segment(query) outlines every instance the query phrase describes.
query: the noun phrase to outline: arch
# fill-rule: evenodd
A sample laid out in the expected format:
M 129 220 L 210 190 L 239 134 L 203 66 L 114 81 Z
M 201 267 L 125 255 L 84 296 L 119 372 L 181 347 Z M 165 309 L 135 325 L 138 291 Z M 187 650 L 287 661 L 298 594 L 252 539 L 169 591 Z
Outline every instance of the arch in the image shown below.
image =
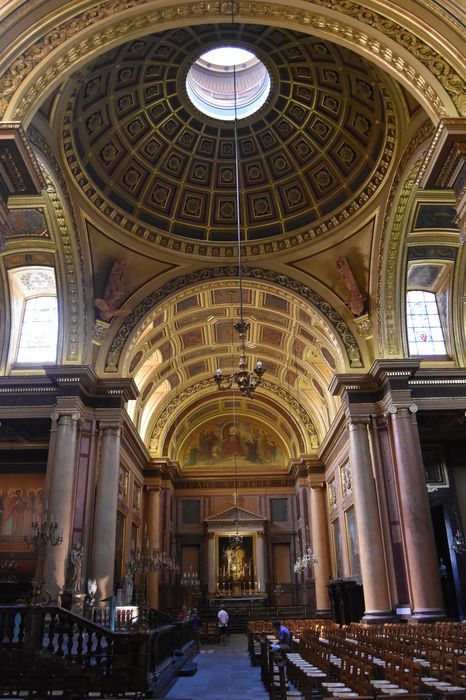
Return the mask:
M 228 278 L 238 278 L 238 268 L 233 266 L 224 266 L 220 267 L 203 269 L 176 277 L 144 298 L 128 316 L 119 328 L 111 341 L 104 363 L 104 371 L 108 373 L 118 372 L 122 354 L 127 340 L 149 310 L 176 292 L 200 283 Z M 284 274 L 250 266 L 244 266 L 242 270 L 243 279 L 250 279 L 256 281 L 263 281 L 282 288 L 300 297 L 316 309 L 325 320 L 335 331 L 346 354 L 348 367 L 356 369 L 363 367 L 363 357 L 358 343 L 350 328 L 339 313 L 332 307 L 330 303 L 306 285 Z
M 387 7 L 382 15 L 379 4 L 370 10 L 350 1 L 330 0 L 325 6 L 308 4 L 304 10 L 301 6 L 270 4 L 257 0 L 253 2 L 240 2 L 237 7 L 236 21 L 267 22 L 274 26 L 285 26 L 314 34 L 345 46 L 369 58 L 411 91 L 434 121 L 444 116 L 466 115 L 466 100 L 461 72 L 462 53 L 453 44 L 447 53 L 443 35 L 455 36 L 445 25 L 445 35 L 439 30 L 433 42 L 432 28 L 439 25 L 439 16 L 423 9 L 427 22 L 423 23 Z M 67 17 L 57 28 L 56 22 L 40 37 L 35 39 L 13 58 L 5 56 L 3 62 L 7 67 L 0 82 L 0 115 L 6 120 L 21 120 L 27 126 L 41 101 L 62 81 L 64 76 L 82 68 L 90 57 L 128 40 L 157 30 L 202 22 L 231 22 L 231 3 L 216 5 L 183 2 L 160 7 L 154 2 L 147 2 L 142 9 L 135 3 L 123 3 L 123 12 L 115 11 L 114 3 L 108 2 Z

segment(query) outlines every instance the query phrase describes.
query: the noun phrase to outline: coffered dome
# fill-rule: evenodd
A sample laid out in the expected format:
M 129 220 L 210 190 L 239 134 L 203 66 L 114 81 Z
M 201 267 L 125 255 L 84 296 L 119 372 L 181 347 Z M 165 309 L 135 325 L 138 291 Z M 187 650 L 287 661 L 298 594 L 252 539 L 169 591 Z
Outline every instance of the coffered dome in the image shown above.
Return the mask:
M 140 38 L 104 54 L 89 65 L 85 77 L 73 95 L 63 120 L 64 146 L 69 168 L 82 191 L 104 215 L 133 235 L 164 245 L 175 238 L 180 248 L 203 255 L 220 245 L 225 255 L 234 255 L 237 216 L 236 210 L 233 124 L 200 114 L 187 95 L 186 82 L 189 69 L 207 49 L 227 44 L 251 50 L 266 67 L 272 82 L 267 102 L 253 115 L 238 122 L 243 239 L 251 244 L 253 252 L 270 252 L 286 237 L 293 237 L 293 245 L 323 234 L 355 214 L 377 191 L 389 167 L 393 151 L 394 121 L 387 84 L 378 71 L 358 55 L 321 39 L 274 27 L 224 24 L 175 29 Z

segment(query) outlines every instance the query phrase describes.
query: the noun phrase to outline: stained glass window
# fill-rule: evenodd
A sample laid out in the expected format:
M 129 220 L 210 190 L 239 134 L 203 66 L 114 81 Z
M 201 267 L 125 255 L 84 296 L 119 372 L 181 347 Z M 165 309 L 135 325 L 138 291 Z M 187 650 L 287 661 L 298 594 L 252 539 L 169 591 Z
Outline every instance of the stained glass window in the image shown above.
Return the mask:
M 434 355 L 446 355 L 446 348 L 435 293 L 417 290 L 407 292 L 407 328 L 409 351 L 411 355 L 421 355 L 425 356 Z
M 57 350 L 58 322 L 57 301 L 56 297 L 43 296 L 26 299 L 24 306 L 24 314 L 21 328 L 19 346 L 17 356 L 17 363 L 55 362 Z

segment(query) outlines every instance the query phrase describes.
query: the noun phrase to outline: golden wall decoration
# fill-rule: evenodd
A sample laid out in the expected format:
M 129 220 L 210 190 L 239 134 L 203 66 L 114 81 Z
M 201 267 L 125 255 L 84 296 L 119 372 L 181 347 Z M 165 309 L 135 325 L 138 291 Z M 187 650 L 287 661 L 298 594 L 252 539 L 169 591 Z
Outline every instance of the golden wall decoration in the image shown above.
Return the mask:
M 76 67 L 88 56 L 131 37 L 154 31 L 166 24 L 192 23 L 199 19 L 231 17 L 231 2 L 205 2 L 183 3 L 131 15 L 127 10 L 147 4 L 146 0 L 117 1 L 100 4 L 63 22 L 34 42 L 13 61 L 0 80 L 0 117 L 9 112 L 8 118 L 23 119 L 51 86 Z M 452 113 L 452 108 L 443 103 L 440 96 L 415 67 L 415 63 L 408 61 L 377 38 L 381 34 L 402 47 L 440 83 L 456 106 L 457 114 L 466 115 L 466 93 L 462 77 L 450 63 L 424 40 L 413 34 L 412 30 L 384 15 L 349 0 L 312 0 L 305 9 L 263 2 L 239 2 L 236 9 L 241 21 L 269 19 L 275 23 L 279 21 L 298 29 L 305 28 L 317 30 L 358 50 L 370 55 L 405 82 L 411 84 L 412 88 L 439 117 Z M 52 63 L 47 63 L 43 71 L 22 97 L 19 104 L 9 105 L 18 91 L 24 92 L 24 84 L 42 61 L 46 62 L 52 52 L 66 44 L 70 46 Z M 105 29 L 80 37 L 86 30 L 107 20 Z M 342 23 L 339 18 L 342 14 L 351 17 L 352 24 Z M 320 5 L 331 15 L 318 12 Z M 354 21 L 361 23 L 361 28 L 354 27 Z M 110 16 L 114 24 L 107 24 Z M 368 34 L 368 28 L 374 30 L 373 34 Z
M 385 211 L 378 261 L 377 280 L 377 327 L 378 353 L 380 357 L 386 356 L 387 352 L 391 355 L 398 355 L 400 351 L 399 341 L 400 335 L 397 328 L 396 305 L 396 273 L 401 222 L 408 199 L 407 193 L 411 191 L 414 184 L 412 180 L 413 174 L 417 173 L 421 162 L 421 157 L 417 160 L 408 177 L 410 184 L 404 195 L 399 197 L 396 213 L 393 217 L 394 204 L 402 178 L 406 176 L 406 169 L 413 155 L 434 132 L 434 128 L 431 122 L 426 121 L 411 140 L 401 158 L 397 173 L 391 188 Z

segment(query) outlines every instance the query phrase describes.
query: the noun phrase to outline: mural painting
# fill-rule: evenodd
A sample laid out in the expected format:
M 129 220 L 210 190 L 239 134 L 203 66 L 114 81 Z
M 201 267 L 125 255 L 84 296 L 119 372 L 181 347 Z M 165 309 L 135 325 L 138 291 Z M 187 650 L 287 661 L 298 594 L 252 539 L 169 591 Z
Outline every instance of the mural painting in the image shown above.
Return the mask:
M 235 464 L 248 466 L 253 465 L 278 465 L 283 466 L 285 462 L 285 450 L 277 435 L 263 424 L 255 421 L 242 419 L 230 420 L 222 420 L 210 421 L 192 433 L 182 449 L 181 464 L 185 466 L 205 466 L 209 465 L 226 466 Z
M 32 521 L 41 520 L 44 512 L 44 497 L 43 492 L 44 476 L 37 474 L 2 474 L 2 488 L 0 488 L 0 551 L 10 551 L 18 548 L 24 550 L 24 536 L 31 533 Z

